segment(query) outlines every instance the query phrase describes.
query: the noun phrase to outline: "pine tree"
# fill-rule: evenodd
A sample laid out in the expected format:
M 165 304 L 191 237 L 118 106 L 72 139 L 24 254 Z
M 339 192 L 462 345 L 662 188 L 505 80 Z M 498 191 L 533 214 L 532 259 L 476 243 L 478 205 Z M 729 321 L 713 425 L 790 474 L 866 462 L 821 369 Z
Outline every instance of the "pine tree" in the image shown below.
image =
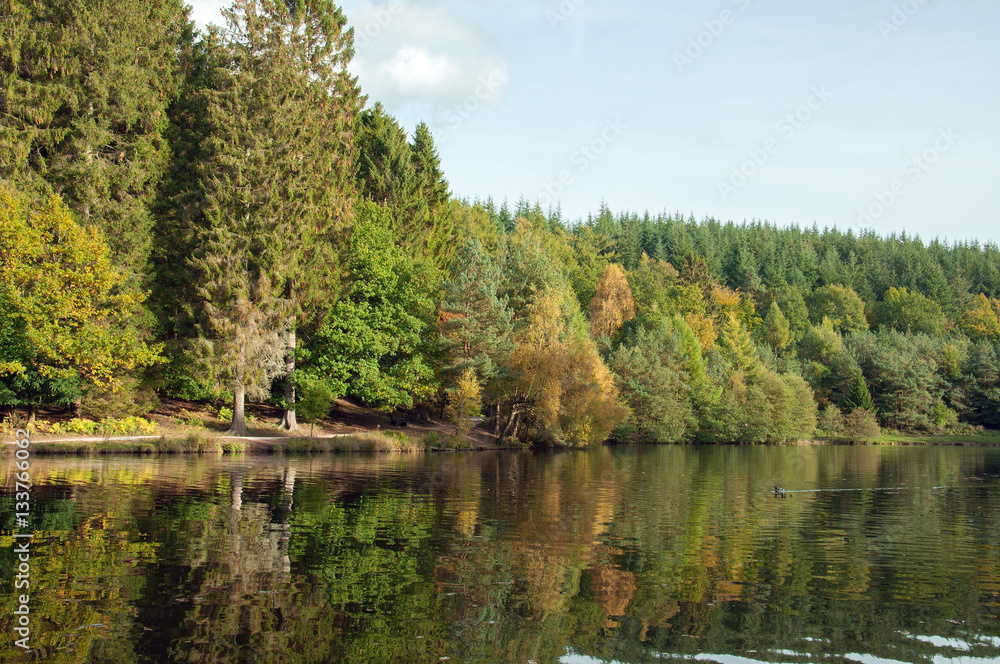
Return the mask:
M 857 371 L 854 375 L 852 381 L 844 394 L 842 410 L 846 413 L 850 413 L 857 409 L 861 409 L 873 412 L 875 411 L 875 405 L 868 386 L 861 372 Z
M 506 299 L 499 295 L 502 283 L 502 270 L 487 253 L 477 239 L 470 239 L 458 254 L 453 269 L 453 277 L 442 284 L 443 297 L 439 307 L 439 326 L 444 357 L 442 371 L 453 380 L 467 368 L 473 367 L 482 381 L 487 381 L 496 375 L 500 359 L 510 348 L 510 336 L 513 329 L 512 314 Z
M 211 133 L 206 157 L 200 166 L 205 193 L 203 238 L 207 249 L 197 260 L 203 269 L 202 280 L 216 278 L 203 270 L 222 261 L 243 272 L 226 278 L 238 286 L 220 289 L 223 296 L 236 298 L 232 303 L 206 301 L 214 319 L 231 312 L 256 323 L 261 335 L 269 334 L 266 323 L 284 331 L 286 428 L 294 428 L 294 361 L 296 320 L 303 312 L 303 303 L 324 290 L 314 277 L 328 273 L 329 242 L 346 223 L 352 194 L 345 189 L 351 161 L 348 143 L 357 101 L 356 81 L 345 71 L 352 53 L 350 32 L 345 31 L 346 18 L 329 0 L 305 0 L 292 5 L 278 0 L 237 0 L 232 8 L 223 12 L 229 26 L 224 38 L 212 34 L 214 68 L 212 85 L 204 90 Z M 248 375 L 249 368 L 230 372 L 237 383 Z M 280 323 L 270 320 L 272 311 L 281 311 L 286 318 Z M 258 300 L 240 300 L 249 289 L 257 294 Z M 212 328 L 220 331 L 228 328 L 215 319 Z M 242 386 L 235 384 L 234 393 L 242 396 Z M 237 404 L 233 412 L 242 412 L 242 404 Z M 234 430 L 244 426 L 234 419 Z
M 0 177 L 37 191 L 58 193 L 83 224 L 97 226 L 107 239 L 115 262 L 133 288 L 146 282 L 152 237 L 153 217 L 150 208 L 167 167 L 169 150 L 164 134 L 167 126 L 166 109 L 177 94 L 178 55 L 182 44 L 190 41 L 192 27 L 182 0 L 61 3 L 52 0 L 11 0 L 0 13 L 0 93 Z

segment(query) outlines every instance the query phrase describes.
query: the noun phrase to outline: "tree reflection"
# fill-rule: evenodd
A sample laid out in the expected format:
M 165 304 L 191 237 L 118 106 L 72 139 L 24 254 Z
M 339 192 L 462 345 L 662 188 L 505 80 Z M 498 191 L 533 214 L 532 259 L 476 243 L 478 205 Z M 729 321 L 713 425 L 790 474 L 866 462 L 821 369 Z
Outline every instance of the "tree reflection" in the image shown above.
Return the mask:
M 905 633 L 963 638 L 973 644 L 969 654 L 996 657 L 1000 649 L 973 636 L 1000 636 L 997 614 L 1000 601 L 1000 454 L 994 450 L 843 448 L 659 448 L 651 450 L 594 450 L 581 453 L 342 457 L 245 462 L 228 460 L 130 463 L 51 462 L 39 489 L 39 593 L 33 596 L 41 625 L 38 645 L 51 661 L 256 662 L 438 662 L 556 662 L 569 650 L 601 659 L 640 662 L 707 652 L 737 654 L 782 650 L 808 655 L 860 651 L 898 661 L 926 661 L 951 651 Z M 9 627 L 12 593 L 5 593 L 2 624 Z M 770 490 L 776 481 L 793 491 L 778 501 Z M 4 643 L 4 662 L 19 656 Z

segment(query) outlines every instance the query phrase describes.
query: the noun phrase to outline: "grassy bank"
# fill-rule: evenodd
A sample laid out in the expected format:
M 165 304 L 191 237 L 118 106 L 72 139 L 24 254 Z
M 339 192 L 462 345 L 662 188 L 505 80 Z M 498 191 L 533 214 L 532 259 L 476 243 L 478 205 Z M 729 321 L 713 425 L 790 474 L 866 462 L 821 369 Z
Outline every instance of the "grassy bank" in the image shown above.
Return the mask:
M 207 435 L 189 435 L 183 438 L 150 437 L 31 441 L 31 453 L 38 456 L 55 455 L 85 455 L 228 454 L 270 455 L 323 453 L 415 453 L 429 451 L 449 451 L 476 448 L 470 441 L 440 439 L 436 436 L 427 436 L 418 440 L 396 432 L 372 431 L 325 437 L 271 437 L 236 439 Z M 19 448 L 12 442 L 8 441 L 2 444 L 2 456 L 9 457 Z
M 891 434 L 883 436 L 879 444 L 902 445 L 945 445 L 1000 446 L 1000 431 L 994 430 L 987 430 L 969 434 L 939 434 L 929 435 L 907 434 Z

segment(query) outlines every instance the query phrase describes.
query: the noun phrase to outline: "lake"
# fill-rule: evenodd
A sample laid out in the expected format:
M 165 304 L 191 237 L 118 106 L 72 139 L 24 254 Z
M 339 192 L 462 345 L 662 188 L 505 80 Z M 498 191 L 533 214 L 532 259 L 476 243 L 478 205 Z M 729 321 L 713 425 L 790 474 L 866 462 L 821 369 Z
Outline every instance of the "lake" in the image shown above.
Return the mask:
M 33 658 L 51 662 L 297 662 L 631 663 L 695 659 L 724 664 L 764 662 L 961 663 L 1000 662 L 1000 449 L 967 447 L 667 447 L 541 452 L 285 457 L 36 458 L 32 463 L 31 615 Z M 14 644 L 13 463 L 4 461 L 0 661 L 30 661 Z

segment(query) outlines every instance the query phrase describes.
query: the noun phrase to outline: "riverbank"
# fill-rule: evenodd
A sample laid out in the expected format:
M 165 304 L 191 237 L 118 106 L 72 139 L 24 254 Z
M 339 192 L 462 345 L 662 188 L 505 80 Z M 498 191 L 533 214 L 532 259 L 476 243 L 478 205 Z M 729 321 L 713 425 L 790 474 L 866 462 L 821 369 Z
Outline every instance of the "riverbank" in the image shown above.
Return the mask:
M 398 431 L 374 431 L 307 437 L 298 435 L 231 437 L 219 433 L 191 434 L 180 439 L 163 436 L 128 436 L 32 439 L 32 453 L 41 456 L 139 455 L 182 454 L 205 455 L 253 455 L 268 456 L 290 454 L 332 453 L 402 453 L 406 454 L 430 452 L 479 451 L 523 448 L 519 446 L 499 446 L 495 444 L 484 444 L 473 436 L 462 438 L 438 438 L 430 435 L 417 439 Z M 988 431 L 973 435 L 888 435 L 879 441 L 870 443 L 850 443 L 825 441 L 821 438 L 801 441 L 786 446 L 959 446 L 1000 447 L 1000 431 Z M 11 456 L 17 448 L 13 441 L 4 440 L 0 449 L 0 456 Z
M 348 400 L 337 399 L 328 416 L 313 423 L 300 423 L 295 431 L 280 429 L 282 410 L 266 404 L 247 405 L 248 436 L 230 436 L 225 432 L 229 422 L 226 413 L 208 404 L 164 398 L 155 410 L 143 418 L 130 418 L 143 425 L 138 429 L 122 430 L 121 420 L 92 421 L 75 419 L 68 412 L 56 410 L 42 412 L 32 428 L 32 453 L 44 455 L 135 454 L 245 454 L 269 455 L 289 453 L 360 452 L 392 452 L 409 453 L 426 451 L 479 450 L 499 450 L 495 436 L 481 428 L 474 429 L 469 435 L 456 435 L 454 425 L 446 421 L 425 417 L 404 423 L 394 422 L 388 415 Z M 0 449 L 5 457 L 13 453 L 14 431 L 0 431 Z
M 254 404 L 248 408 L 249 437 L 226 436 L 227 419 L 208 404 L 167 399 L 141 421 L 151 429 L 122 436 L 112 427 L 101 427 L 99 423 L 74 421 L 68 413 L 57 411 L 43 413 L 32 432 L 32 451 L 39 455 L 102 455 L 215 454 L 278 455 L 284 454 L 378 452 L 410 453 L 442 451 L 522 449 L 520 445 L 499 446 L 494 435 L 480 426 L 465 436 L 456 435 L 454 424 L 426 417 L 397 426 L 388 415 L 348 400 L 337 400 L 328 416 L 314 423 L 302 423 L 296 431 L 280 430 L 281 409 L 264 404 Z M 856 444 L 890 445 L 1000 446 L 1000 431 L 987 430 L 957 435 L 886 434 L 876 442 Z M 0 455 L 9 456 L 15 451 L 13 431 L 0 433 Z M 834 445 L 853 444 L 818 437 L 791 445 Z M 82 436 L 80 424 L 94 425 L 97 432 Z

